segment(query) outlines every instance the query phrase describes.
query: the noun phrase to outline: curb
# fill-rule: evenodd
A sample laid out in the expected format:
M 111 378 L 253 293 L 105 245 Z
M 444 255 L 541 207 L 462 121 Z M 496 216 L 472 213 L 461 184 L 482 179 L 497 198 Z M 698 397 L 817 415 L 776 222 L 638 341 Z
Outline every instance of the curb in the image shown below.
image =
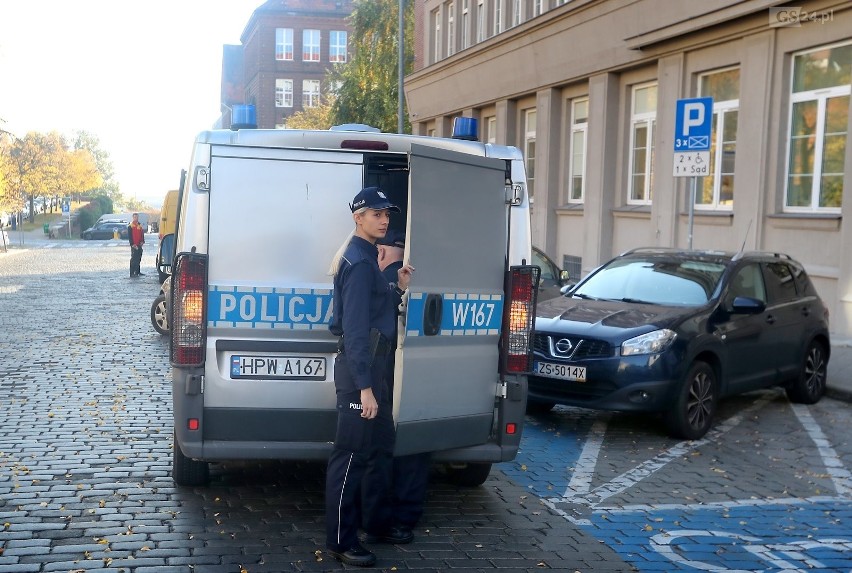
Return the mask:
M 852 403 L 852 391 L 845 389 L 835 388 L 828 386 L 826 390 L 826 396 L 833 399 L 849 403 Z

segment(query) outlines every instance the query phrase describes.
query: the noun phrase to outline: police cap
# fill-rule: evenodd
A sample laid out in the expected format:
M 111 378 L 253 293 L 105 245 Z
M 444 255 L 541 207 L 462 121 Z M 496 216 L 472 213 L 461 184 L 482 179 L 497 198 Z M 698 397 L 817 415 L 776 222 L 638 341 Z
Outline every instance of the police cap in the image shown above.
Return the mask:
M 383 210 L 387 209 L 399 213 L 400 209 L 389 201 L 387 197 L 379 187 L 365 187 L 355 197 L 349 206 L 353 213 L 359 209 L 366 208 L 377 210 Z

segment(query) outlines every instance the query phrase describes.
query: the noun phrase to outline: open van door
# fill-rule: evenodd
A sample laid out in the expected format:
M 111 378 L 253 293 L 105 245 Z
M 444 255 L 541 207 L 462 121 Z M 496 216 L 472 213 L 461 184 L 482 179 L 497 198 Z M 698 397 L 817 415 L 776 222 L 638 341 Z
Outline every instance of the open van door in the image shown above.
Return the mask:
M 406 260 L 416 269 L 409 287 L 406 314 L 401 317 L 396 362 L 394 393 L 394 416 L 397 426 L 395 454 L 399 455 L 485 444 L 491 433 L 499 381 L 499 340 L 503 314 L 507 235 L 507 205 L 505 199 L 506 165 L 504 161 L 415 145 L 411 146 L 410 159 Z

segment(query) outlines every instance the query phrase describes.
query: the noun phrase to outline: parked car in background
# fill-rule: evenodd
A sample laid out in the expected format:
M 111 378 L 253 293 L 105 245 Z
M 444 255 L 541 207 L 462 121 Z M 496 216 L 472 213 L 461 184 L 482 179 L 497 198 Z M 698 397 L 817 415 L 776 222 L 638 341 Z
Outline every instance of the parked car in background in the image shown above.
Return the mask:
M 561 289 L 567 284 L 570 279 L 568 272 L 562 269 L 540 249 L 534 246 L 532 248 L 532 264 L 538 266 L 541 270 L 538 293 L 537 298 L 538 302 L 561 296 L 562 295 Z
M 83 231 L 81 235 L 84 240 L 94 240 L 113 239 L 116 231 L 117 231 L 121 240 L 128 240 L 128 224 L 123 222 L 102 222 Z
M 607 410 L 663 413 L 672 437 L 698 440 L 710 429 L 720 398 L 773 385 L 782 385 L 791 401 L 809 404 L 818 402 L 825 392 L 827 367 L 830 353 L 828 313 L 802 265 L 783 253 L 732 253 L 646 248 L 629 251 L 598 268 L 563 296 L 538 305 L 534 334 L 534 375 L 529 378 L 528 410 L 549 410 L 555 403 Z

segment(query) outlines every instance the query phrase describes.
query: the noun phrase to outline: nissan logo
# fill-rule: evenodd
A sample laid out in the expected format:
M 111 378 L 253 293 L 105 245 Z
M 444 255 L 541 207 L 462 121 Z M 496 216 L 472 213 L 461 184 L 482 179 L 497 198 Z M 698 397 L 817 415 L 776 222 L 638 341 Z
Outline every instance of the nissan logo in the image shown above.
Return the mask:
M 555 350 L 560 354 L 564 355 L 570 353 L 573 348 L 573 345 L 570 339 L 564 338 L 557 341 L 554 346 Z

